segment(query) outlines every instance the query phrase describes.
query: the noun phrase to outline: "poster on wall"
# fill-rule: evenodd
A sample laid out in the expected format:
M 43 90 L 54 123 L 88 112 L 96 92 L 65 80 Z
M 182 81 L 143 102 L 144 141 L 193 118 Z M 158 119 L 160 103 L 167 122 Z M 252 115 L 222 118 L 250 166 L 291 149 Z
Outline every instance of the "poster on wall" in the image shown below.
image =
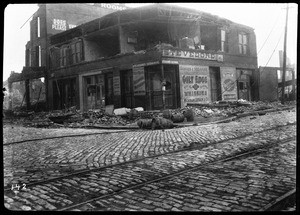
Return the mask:
M 181 103 L 182 107 L 187 105 L 185 104 L 189 103 L 208 103 L 210 100 L 210 85 L 209 70 L 207 66 L 182 65 L 179 65 L 180 76 L 181 98 Z
M 236 68 L 232 67 L 220 67 L 221 77 L 222 98 L 222 100 L 227 101 L 232 101 L 237 100 L 237 91 L 236 72 Z
M 120 77 L 118 76 L 113 76 L 113 87 L 114 95 L 119 96 L 117 95 L 121 95 L 120 84 Z
M 146 94 L 145 85 L 145 75 L 144 68 L 143 66 L 141 67 L 133 67 L 133 81 L 134 95 L 144 95 Z

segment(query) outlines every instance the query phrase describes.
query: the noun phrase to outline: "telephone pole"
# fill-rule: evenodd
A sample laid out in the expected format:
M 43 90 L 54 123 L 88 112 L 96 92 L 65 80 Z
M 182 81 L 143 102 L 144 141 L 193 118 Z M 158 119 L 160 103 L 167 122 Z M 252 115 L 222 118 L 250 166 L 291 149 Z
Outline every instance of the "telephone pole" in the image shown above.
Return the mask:
M 287 35 L 287 29 L 288 17 L 288 13 L 289 7 L 287 4 L 286 13 L 286 21 L 285 26 L 284 43 L 283 60 L 283 66 L 282 83 L 282 97 L 281 104 L 284 104 L 285 102 L 285 82 L 286 66 L 286 51 Z

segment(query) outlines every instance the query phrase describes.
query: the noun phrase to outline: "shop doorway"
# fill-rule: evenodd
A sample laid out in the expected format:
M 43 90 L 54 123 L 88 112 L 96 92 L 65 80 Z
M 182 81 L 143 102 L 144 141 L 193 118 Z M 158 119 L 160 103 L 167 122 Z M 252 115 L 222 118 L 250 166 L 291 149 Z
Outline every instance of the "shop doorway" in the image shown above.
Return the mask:
M 121 105 L 122 107 L 133 108 L 134 104 L 133 103 L 133 75 L 132 70 L 127 70 L 123 71 L 120 71 L 121 85 Z
M 166 84 L 165 91 L 165 108 L 168 109 L 174 109 L 178 107 L 178 86 L 179 88 L 178 79 L 178 67 L 177 70 L 175 65 L 164 65 L 163 68 L 164 77 L 161 70 L 161 66 L 160 65 L 158 66 L 148 67 L 147 77 L 148 81 L 148 98 L 150 99 L 149 104 L 150 102 L 150 108 L 153 110 L 158 110 L 163 109 L 163 98 L 162 83 L 163 79 L 165 79 Z
M 53 82 L 53 98 L 55 98 L 53 101 L 53 106 L 54 110 L 64 109 L 69 108 L 76 105 L 76 78 L 71 78 L 67 79 L 55 80 Z
M 218 67 L 209 67 L 210 76 L 211 86 L 211 100 L 212 102 L 222 100 L 221 83 L 220 68 Z
M 238 97 L 239 99 L 243 99 L 249 101 L 251 100 L 251 96 L 250 83 L 250 76 L 248 75 L 241 75 L 238 81 Z
M 114 100 L 113 85 L 113 73 L 111 72 L 104 74 L 105 86 L 105 105 L 112 105 L 114 104 Z
M 104 87 L 104 76 L 102 75 L 92 75 L 94 76 L 90 76 L 84 77 L 85 93 L 84 105 L 86 110 L 93 109 L 99 109 L 105 106 L 105 102 Z

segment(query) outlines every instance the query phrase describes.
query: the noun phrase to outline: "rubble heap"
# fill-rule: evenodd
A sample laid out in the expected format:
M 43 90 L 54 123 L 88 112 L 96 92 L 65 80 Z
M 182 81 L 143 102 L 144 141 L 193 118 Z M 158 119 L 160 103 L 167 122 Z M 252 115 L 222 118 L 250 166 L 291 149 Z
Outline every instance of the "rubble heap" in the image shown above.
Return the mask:
M 221 102 L 217 102 L 206 105 L 197 105 L 187 106 L 183 108 L 160 111 L 144 111 L 136 108 L 134 109 L 126 109 L 126 111 L 123 115 L 109 114 L 103 109 L 91 110 L 84 112 L 82 112 L 73 107 L 63 110 L 58 110 L 50 112 L 35 112 L 33 111 L 29 112 L 17 110 L 15 111 L 3 111 L 4 115 L 4 120 L 10 120 L 10 123 L 21 124 L 25 126 L 40 127 L 64 127 L 79 128 L 93 126 L 123 126 L 131 124 L 137 125 L 137 122 L 141 119 L 153 119 L 158 117 L 170 119 L 174 119 L 177 118 L 179 123 L 183 121 L 179 119 L 182 115 L 186 118 L 186 113 L 192 111 L 195 117 L 211 118 L 216 117 L 226 117 L 235 116 L 240 113 L 270 109 L 276 109 L 292 105 L 294 106 L 296 102 L 283 105 L 279 102 L 274 102 L 270 103 L 264 102 L 252 102 L 238 101 L 236 102 L 227 103 Z

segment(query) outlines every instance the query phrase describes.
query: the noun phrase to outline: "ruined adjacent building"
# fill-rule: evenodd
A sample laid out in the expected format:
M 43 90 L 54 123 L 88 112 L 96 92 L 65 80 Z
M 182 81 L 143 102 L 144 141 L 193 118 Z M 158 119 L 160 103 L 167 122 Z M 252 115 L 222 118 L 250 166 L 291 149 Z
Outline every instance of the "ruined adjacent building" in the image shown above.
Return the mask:
M 41 68 L 45 67 L 44 72 L 47 78 L 47 94 L 49 109 L 61 109 L 74 106 L 81 110 L 96 109 L 109 105 L 131 108 L 136 107 L 143 107 L 148 110 L 183 107 L 188 104 L 199 104 L 222 100 L 235 100 L 239 99 L 258 100 L 258 80 L 256 41 L 254 29 L 207 13 L 167 4 L 157 4 L 147 6 L 117 11 L 97 18 L 83 24 L 69 22 L 65 25 L 75 25 L 58 34 L 50 36 L 45 54 L 39 61 L 35 60 L 34 66 Z M 53 25 L 59 28 L 62 22 L 54 22 L 53 18 L 51 23 L 46 24 L 52 31 Z M 36 53 L 40 52 L 36 47 Z
M 123 10 L 127 8 L 122 4 L 109 4 L 105 3 L 89 4 L 78 3 L 66 4 L 38 4 L 39 8 L 32 16 L 30 23 L 30 41 L 27 41 L 25 53 L 25 65 L 20 73 L 13 73 L 8 80 L 8 87 L 12 93 L 12 84 L 15 82 L 25 82 L 25 86 L 26 94 L 25 93 L 27 107 L 30 108 L 30 101 L 33 96 L 30 92 L 32 84 L 31 83 L 33 79 L 45 78 L 45 93 L 47 98 L 49 97 L 48 92 L 48 75 L 50 68 L 50 51 L 49 46 L 50 36 L 66 31 L 79 25 L 119 10 Z

